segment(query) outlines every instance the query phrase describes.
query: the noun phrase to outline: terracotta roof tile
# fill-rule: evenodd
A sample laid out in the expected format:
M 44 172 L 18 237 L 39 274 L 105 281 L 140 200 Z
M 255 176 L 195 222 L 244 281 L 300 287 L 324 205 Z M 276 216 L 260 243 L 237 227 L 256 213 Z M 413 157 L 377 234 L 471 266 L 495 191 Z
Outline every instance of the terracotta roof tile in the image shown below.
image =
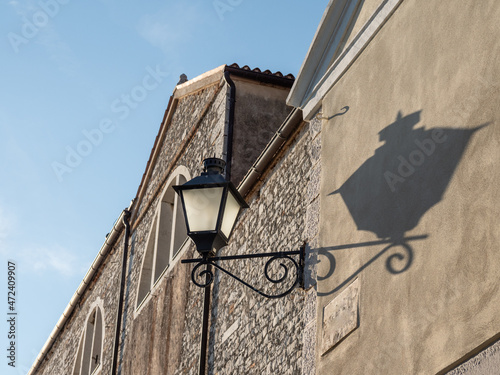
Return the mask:
M 295 78 L 293 74 L 290 74 L 284 75 L 279 71 L 278 71 L 274 73 L 267 69 L 263 71 L 257 67 L 256 66 L 253 70 L 247 65 L 243 65 L 245 66 L 241 67 L 236 63 L 234 63 L 230 65 L 227 65 L 232 68 L 239 69 L 245 71 L 250 71 L 263 74 L 270 75 L 278 77 L 282 77 L 287 79 L 294 80 Z

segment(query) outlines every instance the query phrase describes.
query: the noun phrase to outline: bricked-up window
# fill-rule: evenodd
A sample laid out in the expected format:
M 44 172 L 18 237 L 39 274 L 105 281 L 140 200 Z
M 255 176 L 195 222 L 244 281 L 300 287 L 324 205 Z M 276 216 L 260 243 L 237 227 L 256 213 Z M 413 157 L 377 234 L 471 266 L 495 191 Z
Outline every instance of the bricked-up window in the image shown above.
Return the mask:
M 73 375 L 90 375 L 99 373 L 102 354 L 103 329 L 102 314 L 100 308 L 96 307 L 89 316 L 86 322 L 86 326 L 81 338 L 74 369 Z
M 189 179 L 183 174 L 179 173 L 172 177 L 163 193 L 148 236 L 145 253 L 142 265 L 137 297 L 137 308 L 144 301 L 157 281 L 158 281 L 173 259 L 181 249 L 187 238 L 185 221 L 179 196 L 175 192 L 172 186 L 184 184 Z

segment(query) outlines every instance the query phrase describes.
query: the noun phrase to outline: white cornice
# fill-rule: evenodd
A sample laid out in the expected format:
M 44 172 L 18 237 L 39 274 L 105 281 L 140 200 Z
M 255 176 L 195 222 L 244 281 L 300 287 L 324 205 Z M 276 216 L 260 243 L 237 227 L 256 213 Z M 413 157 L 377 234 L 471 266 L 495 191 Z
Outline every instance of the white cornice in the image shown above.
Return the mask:
M 360 4 L 360 0 L 332 0 L 328 5 L 296 80 L 287 99 L 287 104 L 302 109 L 305 120 L 309 120 L 319 108 L 322 100 L 326 94 L 373 38 L 385 22 L 403 0 L 384 0 L 377 9 L 352 40 L 342 51 L 342 46 L 349 37 L 346 33 L 355 21 Z
M 297 78 L 288 98 L 288 104 L 296 107 L 301 105 L 303 101 L 313 89 L 313 88 L 325 73 L 335 56 L 344 38 L 347 29 L 358 5 L 361 0 L 332 0 L 328 5 L 323 15 L 317 30 L 304 61 L 302 65 Z

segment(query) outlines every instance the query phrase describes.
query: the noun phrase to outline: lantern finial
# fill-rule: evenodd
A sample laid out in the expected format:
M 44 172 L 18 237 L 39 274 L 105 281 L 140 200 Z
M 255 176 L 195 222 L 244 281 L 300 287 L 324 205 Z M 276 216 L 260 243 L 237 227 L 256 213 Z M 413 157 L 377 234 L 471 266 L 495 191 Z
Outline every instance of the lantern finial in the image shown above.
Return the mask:
M 213 174 L 213 173 L 217 173 L 222 174 L 224 171 L 226 163 L 224 160 L 214 157 L 212 158 L 208 158 L 204 159 L 203 164 L 204 162 L 204 173 Z

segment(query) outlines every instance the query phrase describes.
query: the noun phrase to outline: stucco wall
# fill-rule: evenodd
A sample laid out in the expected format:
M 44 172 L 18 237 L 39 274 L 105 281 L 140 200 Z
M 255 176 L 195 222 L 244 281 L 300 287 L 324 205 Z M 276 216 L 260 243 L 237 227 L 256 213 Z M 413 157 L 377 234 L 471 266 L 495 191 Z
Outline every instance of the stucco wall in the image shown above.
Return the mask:
M 434 374 L 463 359 L 500 332 L 499 251 L 499 182 L 500 132 L 498 128 L 500 67 L 496 62 L 500 52 L 500 2 L 449 1 L 429 2 L 405 0 L 323 101 L 322 168 L 320 239 L 318 274 L 318 335 L 317 348 L 318 374 Z M 355 318 L 353 331 L 349 320 L 331 324 L 323 309 L 357 279 L 360 299 L 354 305 L 344 302 Z M 336 346 L 324 347 L 325 327 L 339 335 Z

